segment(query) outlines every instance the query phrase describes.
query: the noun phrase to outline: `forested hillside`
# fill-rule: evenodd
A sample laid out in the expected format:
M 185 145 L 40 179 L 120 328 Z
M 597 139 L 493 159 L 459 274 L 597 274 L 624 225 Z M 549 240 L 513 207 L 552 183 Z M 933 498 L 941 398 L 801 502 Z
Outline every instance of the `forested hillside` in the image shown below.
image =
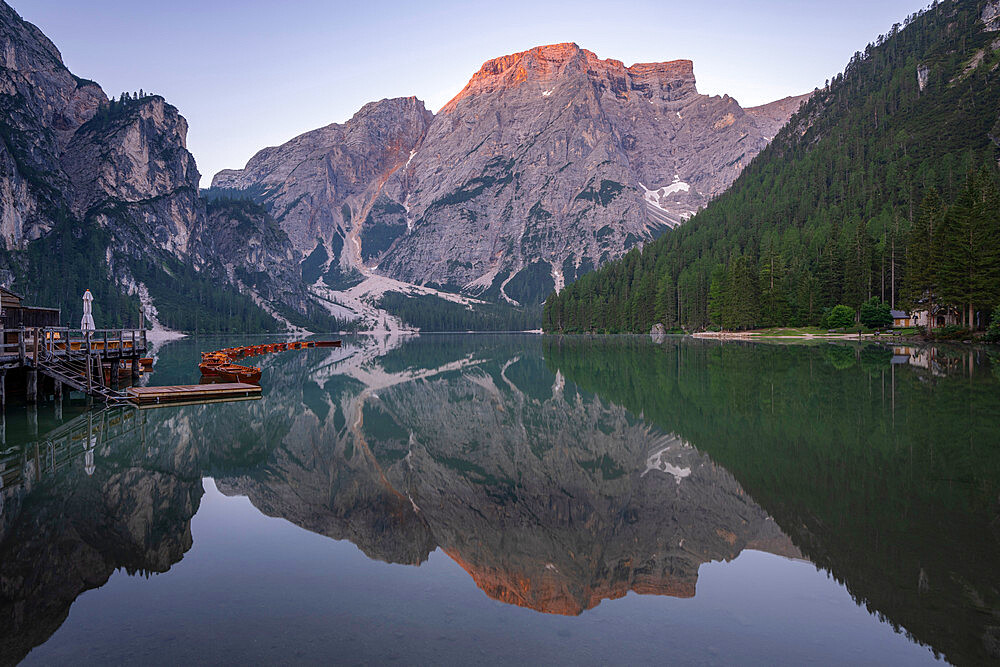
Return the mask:
M 853 57 L 844 72 L 820 88 L 728 190 L 682 227 L 581 279 L 545 302 L 544 326 L 547 331 L 645 332 L 658 321 L 667 327 L 744 329 L 762 326 L 819 324 L 832 307 L 841 303 L 857 311 L 873 297 L 896 306 L 931 307 L 973 326 L 983 326 L 1000 299 L 1000 210 L 997 161 L 1000 136 L 1000 28 L 993 16 L 997 0 L 961 0 L 936 4 L 906 20 Z

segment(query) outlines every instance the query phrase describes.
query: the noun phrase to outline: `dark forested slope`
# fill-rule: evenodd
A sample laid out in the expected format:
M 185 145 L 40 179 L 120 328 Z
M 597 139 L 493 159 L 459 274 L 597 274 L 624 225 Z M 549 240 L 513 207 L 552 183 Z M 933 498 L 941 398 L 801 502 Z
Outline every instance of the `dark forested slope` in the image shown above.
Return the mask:
M 997 193 L 997 146 L 1000 136 L 1000 26 L 996 20 L 997 0 L 961 0 L 933 4 L 852 57 L 844 72 L 819 89 L 728 190 L 684 226 L 583 278 L 547 300 L 543 324 L 548 331 L 647 331 L 657 321 L 667 326 L 745 328 L 770 325 L 819 323 L 825 311 L 840 302 L 856 310 L 872 296 L 897 305 L 947 306 L 953 313 L 979 325 L 1000 299 L 1000 212 Z M 915 254 L 932 267 L 929 280 L 908 280 L 906 274 Z M 927 195 L 941 203 L 937 208 L 924 206 L 926 235 L 914 230 Z

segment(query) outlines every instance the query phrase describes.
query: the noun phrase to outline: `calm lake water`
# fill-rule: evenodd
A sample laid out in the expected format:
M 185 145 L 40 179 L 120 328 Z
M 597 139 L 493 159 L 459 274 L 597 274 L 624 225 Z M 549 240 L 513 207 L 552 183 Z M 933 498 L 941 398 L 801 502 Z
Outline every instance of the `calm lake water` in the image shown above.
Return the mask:
M 430 335 L 402 340 L 347 338 L 344 346 L 261 356 L 263 399 L 226 404 L 84 411 L 82 403 L 8 408 L 0 457 L 0 663 L 283 663 L 862 664 L 983 663 L 1000 659 L 1000 351 L 844 345 L 722 344 L 683 339 Z M 151 385 L 197 382 L 199 352 L 255 339 L 200 338 L 171 342 L 159 350 Z

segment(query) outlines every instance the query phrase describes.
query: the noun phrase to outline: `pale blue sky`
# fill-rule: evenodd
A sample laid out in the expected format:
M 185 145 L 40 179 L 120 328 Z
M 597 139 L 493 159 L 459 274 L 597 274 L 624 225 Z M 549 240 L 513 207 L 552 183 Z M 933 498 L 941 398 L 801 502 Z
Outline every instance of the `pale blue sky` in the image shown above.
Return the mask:
M 808 91 L 843 69 L 852 54 L 926 4 L 923 0 L 844 0 L 836 2 L 776 0 L 663 1 L 519 0 L 480 2 L 425 0 L 418 2 L 300 0 L 292 2 L 265 2 L 257 0 L 86 0 L 11 0 L 15 9 L 54 40 L 74 74 L 98 81 L 109 95 L 141 88 L 164 95 L 190 121 L 189 144 L 207 186 L 213 174 L 223 168 L 241 167 L 259 148 L 280 143 L 304 131 L 349 118 L 363 103 L 387 97 L 416 95 L 435 111 L 458 92 L 484 60 L 544 44 L 572 41 L 604 58 L 614 58 L 627 63 L 693 59 L 700 92 L 730 95 L 749 106 Z

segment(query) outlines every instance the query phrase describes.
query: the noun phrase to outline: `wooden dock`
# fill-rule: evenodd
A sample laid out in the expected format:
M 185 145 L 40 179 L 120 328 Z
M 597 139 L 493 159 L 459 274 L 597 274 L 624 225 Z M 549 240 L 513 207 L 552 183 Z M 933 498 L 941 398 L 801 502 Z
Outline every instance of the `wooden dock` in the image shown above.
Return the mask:
M 140 375 L 140 359 L 144 357 L 147 349 L 146 332 L 144 328 L 86 331 L 54 326 L 11 329 L 0 327 L 0 410 L 6 405 L 6 381 L 8 372 L 19 374 L 17 385 L 24 387 L 28 404 L 36 403 L 40 394 L 47 395 L 50 391 L 57 399 L 61 397 L 64 386 L 110 404 L 126 400 L 126 395 L 118 390 L 118 382 L 123 370 L 127 370 L 134 382 Z M 42 387 L 42 376 L 48 379 Z M 105 380 L 105 370 L 110 378 Z
M 167 404 L 182 404 L 199 403 L 212 401 L 256 399 L 261 396 L 261 387 L 257 385 L 238 383 L 219 383 L 213 384 L 181 385 L 153 387 L 128 387 L 125 392 L 128 400 L 140 406 Z

